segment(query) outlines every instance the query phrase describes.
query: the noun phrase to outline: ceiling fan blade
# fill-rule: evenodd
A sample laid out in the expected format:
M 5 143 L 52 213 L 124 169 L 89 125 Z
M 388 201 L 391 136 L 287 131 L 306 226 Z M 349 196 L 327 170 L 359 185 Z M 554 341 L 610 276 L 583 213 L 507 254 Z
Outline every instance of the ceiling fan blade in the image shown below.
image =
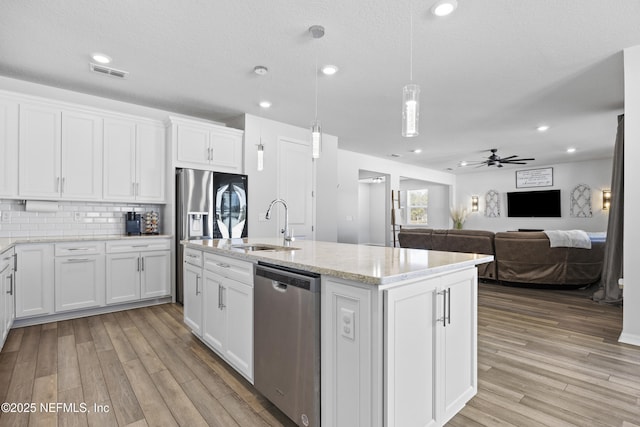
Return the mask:
M 528 164 L 526 162 L 514 161 L 508 161 L 503 163 L 510 164 L 524 165 Z
M 521 161 L 533 161 L 536 159 L 534 158 L 522 158 L 520 159 L 516 159 L 514 160 Z
M 518 157 L 517 155 L 514 155 L 510 156 L 501 158 L 501 161 L 504 161 Z

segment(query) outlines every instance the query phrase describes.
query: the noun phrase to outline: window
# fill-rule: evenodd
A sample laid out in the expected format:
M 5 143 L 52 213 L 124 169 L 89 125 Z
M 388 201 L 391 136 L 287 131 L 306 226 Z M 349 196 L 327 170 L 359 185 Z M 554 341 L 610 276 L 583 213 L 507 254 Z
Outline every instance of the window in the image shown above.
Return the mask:
M 418 190 L 407 190 L 407 203 L 408 207 L 407 212 L 407 224 L 412 225 L 427 225 L 427 219 L 428 195 L 428 189 L 422 189 Z

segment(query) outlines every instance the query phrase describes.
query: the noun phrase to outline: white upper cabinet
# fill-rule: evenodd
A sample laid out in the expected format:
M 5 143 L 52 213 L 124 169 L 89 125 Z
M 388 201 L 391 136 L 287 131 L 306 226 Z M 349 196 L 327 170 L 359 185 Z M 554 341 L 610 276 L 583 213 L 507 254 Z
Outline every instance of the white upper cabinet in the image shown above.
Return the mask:
M 165 142 L 165 132 L 163 126 L 126 120 L 110 119 L 104 119 L 104 200 L 152 202 L 165 202 L 165 169 L 166 165 Z
M 179 167 L 185 167 L 233 173 L 243 173 L 243 132 L 239 130 L 192 120 L 171 118 L 172 137 L 174 149 L 174 166 Z
M 102 118 L 94 115 L 84 113 L 62 111 L 62 136 L 61 157 L 62 171 L 60 187 L 62 197 L 66 199 L 95 200 L 102 198 Z
M 0 99 L 0 196 L 11 197 L 17 195 L 18 189 L 18 122 L 18 104 L 14 101 Z
M 19 162 L 19 195 L 24 197 L 59 198 L 60 194 L 61 166 L 60 148 L 61 144 L 61 113 L 59 109 L 46 106 L 21 104 L 20 109 Z
M 30 104 L 20 104 L 19 170 L 19 193 L 21 197 L 52 199 L 96 200 L 101 198 L 101 181 L 102 119 L 95 115 L 72 111 L 64 111 L 54 106 Z

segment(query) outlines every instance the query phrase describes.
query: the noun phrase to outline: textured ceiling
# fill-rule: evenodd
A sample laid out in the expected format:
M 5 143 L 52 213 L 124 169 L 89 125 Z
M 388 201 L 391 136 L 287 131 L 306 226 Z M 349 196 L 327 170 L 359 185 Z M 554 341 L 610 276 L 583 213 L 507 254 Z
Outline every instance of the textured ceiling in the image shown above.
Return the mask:
M 205 0 L 93 0 L 89 1 L 49 0 L 1 0 L 0 5 L 0 71 L 2 75 L 219 121 L 243 113 L 260 114 L 257 102 L 261 95 L 274 103 L 262 116 L 307 128 L 314 117 L 315 56 L 320 64 L 331 63 L 341 68 L 337 76 L 319 76 L 319 116 L 325 132 L 338 136 L 341 148 L 382 157 L 400 153 L 399 161 L 440 169 L 452 168 L 454 173 L 477 169 L 456 167 L 460 160 L 480 160 L 496 147 L 503 156 L 515 154 L 538 159 L 530 165 L 610 157 L 615 136 L 616 116 L 623 110 L 623 84 L 622 49 L 640 44 L 640 0 L 459 0 L 458 10 L 447 18 L 436 18 L 428 12 L 435 0 L 372 0 L 364 1 L 324 0 L 217 1 Z M 421 87 L 420 136 L 410 139 L 400 137 L 401 88 L 409 82 L 409 9 L 413 9 L 413 78 Z M 97 50 L 115 59 L 110 66 L 131 72 L 127 80 L 119 80 L 89 72 L 89 54 Z M 314 41 L 306 30 L 315 23 L 326 27 L 326 37 Z M 267 65 L 271 73 L 262 78 L 251 73 L 255 65 Z M 552 128 L 542 135 L 534 130 L 539 123 L 548 123 Z M 570 145 L 578 149 L 572 156 L 565 152 Z M 423 150 L 418 156 L 409 152 L 417 147 Z

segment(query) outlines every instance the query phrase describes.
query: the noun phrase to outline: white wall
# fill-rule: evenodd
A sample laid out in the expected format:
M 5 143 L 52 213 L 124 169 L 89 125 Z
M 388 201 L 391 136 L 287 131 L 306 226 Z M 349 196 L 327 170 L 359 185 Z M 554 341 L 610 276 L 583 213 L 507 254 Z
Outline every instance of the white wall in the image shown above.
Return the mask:
M 359 217 L 358 192 L 360 170 L 376 171 L 388 176 L 390 183 L 388 189 L 400 190 L 400 176 L 450 186 L 455 184 L 455 175 L 448 173 L 401 163 L 385 159 L 339 149 L 338 154 L 338 178 L 337 213 L 338 241 L 346 243 L 358 243 Z M 391 240 L 390 213 L 391 209 L 390 192 L 389 196 L 385 198 L 385 222 L 388 226 L 385 240 L 385 244 L 389 247 Z M 448 204 L 448 200 L 441 203 Z M 441 202 L 435 201 L 436 205 Z
M 358 243 L 363 244 L 370 242 L 370 216 L 369 211 L 371 198 L 370 195 L 370 190 L 371 184 L 361 182 L 358 186 L 358 215 L 359 221 L 357 222 L 358 228 Z
M 278 230 L 278 222 L 274 220 L 266 221 L 264 215 L 271 201 L 277 197 L 278 161 L 278 139 L 284 137 L 299 140 L 309 140 L 310 130 L 247 114 L 228 124 L 245 130 L 244 173 L 248 175 L 249 191 L 249 237 L 277 237 L 281 235 Z M 314 222 L 317 240 L 336 241 L 337 237 L 335 199 L 336 201 L 336 177 L 337 137 L 323 133 L 321 158 L 314 160 L 316 183 L 315 201 L 316 205 L 316 215 Z M 261 134 L 264 147 L 264 171 L 257 171 L 257 147 Z M 283 215 L 279 204 L 272 218 Z M 287 203 L 295 203 L 295 200 L 287 200 Z
M 625 286 L 624 291 L 624 303 L 623 328 L 620 341 L 640 346 L 640 267 L 638 263 L 640 256 L 640 249 L 638 242 L 640 235 L 640 222 L 636 220 L 640 209 L 640 193 L 635 186 L 640 180 L 640 143 L 640 80 L 640 45 L 624 50 L 625 102 L 625 171 L 624 178 L 625 184 L 624 207 L 624 258 L 623 265 Z
M 404 209 L 405 216 L 408 212 L 406 208 L 407 202 L 407 197 L 406 190 L 412 190 L 427 189 L 429 199 L 427 211 L 428 224 L 424 227 L 439 229 L 445 229 L 450 227 L 449 206 L 449 201 L 452 188 L 448 185 L 439 184 L 412 179 L 404 179 L 400 181 L 401 201 L 401 205 Z M 405 225 L 407 220 L 405 217 Z
M 516 230 L 520 228 L 539 229 L 581 229 L 586 231 L 599 232 L 606 231 L 608 218 L 607 211 L 602 210 L 601 198 L 603 189 L 609 189 L 611 185 L 612 159 L 567 163 L 536 167 L 553 167 L 553 187 L 515 188 L 515 171 L 527 169 L 527 167 L 488 168 L 481 172 L 458 175 L 456 186 L 456 206 L 464 206 L 471 211 L 471 195 L 479 195 L 479 212 L 470 213 L 464 226 L 465 229 L 478 229 L 496 231 Z M 516 191 L 550 190 L 551 189 L 561 189 L 561 218 L 507 218 L 506 193 Z M 588 184 L 592 189 L 592 218 L 574 218 L 569 216 L 570 194 L 573 188 L 579 184 Z M 497 218 L 488 218 L 484 216 L 485 206 L 485 194 L 492 189 L 500 193 L 501 216 Z M 615 140 L 615 117 L 612 115 L 612 135 L 610 139 Z

